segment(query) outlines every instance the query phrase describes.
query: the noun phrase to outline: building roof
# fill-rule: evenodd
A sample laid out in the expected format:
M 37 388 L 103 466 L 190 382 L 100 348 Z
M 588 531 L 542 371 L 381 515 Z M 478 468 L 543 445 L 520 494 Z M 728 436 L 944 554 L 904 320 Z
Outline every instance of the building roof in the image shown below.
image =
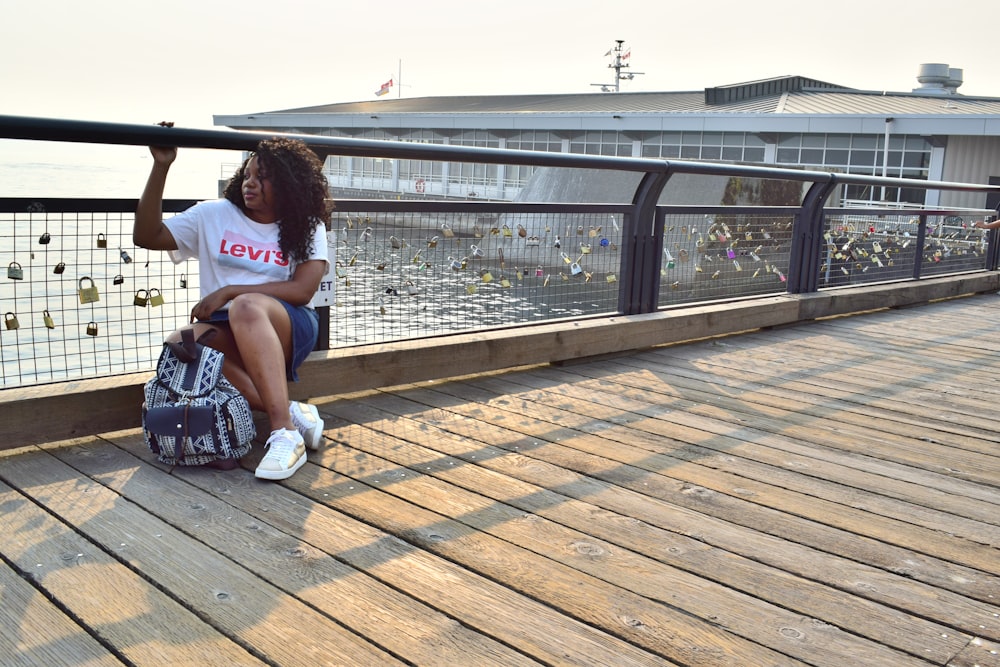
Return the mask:
M 277 114 L 484 114 L 550 113 L 571 114 L 605 113 L 683 113 L 706 114 L 739 113 L 810 114 L 1000 114 L 1000 98 L 968 97 L 955 93 L 944 93 L 937 89 L 909 92 L 862 91 L 799 76 L 786 76 L 704 89 L 700 91 L 509 95 L 453 96 L 385 99 L 340 103 L 266 112 Z
M 382 99 L 331 104 L 242 115 L 215 115 L 215 124 L 238 128 L 307 131 L 319 128 L 391 128 L 589 130 L 674 131 L 679 129 L 698 131 L 881 133 L 887 120 L 895 120 L 895 132 L 903 134 L 989 136 L 1000 136 L 1000 98 L 964 96 L 947 87 L 926 85 L 911 92 L 863 91 L 799 76 L 787 76 L 703 89 L 699 91 L 455 96 Z

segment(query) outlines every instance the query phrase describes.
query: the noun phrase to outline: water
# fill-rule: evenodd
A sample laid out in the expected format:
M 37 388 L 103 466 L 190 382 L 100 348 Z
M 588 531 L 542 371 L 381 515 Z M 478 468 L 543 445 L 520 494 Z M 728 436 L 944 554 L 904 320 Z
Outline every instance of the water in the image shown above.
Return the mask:
M 75 197 L 98 198 L 139 198 L 152 164 L 148 149 L 140 146 L 116 146 L 32 141 L 0 140 L 0 197 Z M 165 192 L 165 198 L 188 199 L 217 198 L 219 178 L 228 178 L 242 158 L 238 151 L 182 149 L 170 171 Z

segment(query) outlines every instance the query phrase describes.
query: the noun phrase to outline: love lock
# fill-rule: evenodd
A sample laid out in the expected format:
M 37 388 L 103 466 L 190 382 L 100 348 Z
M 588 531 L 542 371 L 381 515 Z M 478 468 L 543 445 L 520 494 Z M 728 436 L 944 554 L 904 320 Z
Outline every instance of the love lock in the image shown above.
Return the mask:
M 149 302 L 149 291 L 141 289 L 136 291 L 133 303 L 138 307 L 146 307 Z
M 80 303 L 83 304 L 98 302 L 100 299 L 98 289 L 91 278 L 87 276 L 83 276 L 78 282 L 79 288 L 78 292 L 79 294 Z M 84 281 L 88 281 L 90 284 L 89 288 L 83 286 Z
M 19 329 L 19 322 L 15 313 L 11 312 L 7 312 L 4 317 L 4 321 L 5 325 L 8 330 L 15 330 Z
M 23 280 L 23 270 L 20 264 L 15 261 L 13 261 L 8 265 L 7 276 L 9 279 L 18 280 Z

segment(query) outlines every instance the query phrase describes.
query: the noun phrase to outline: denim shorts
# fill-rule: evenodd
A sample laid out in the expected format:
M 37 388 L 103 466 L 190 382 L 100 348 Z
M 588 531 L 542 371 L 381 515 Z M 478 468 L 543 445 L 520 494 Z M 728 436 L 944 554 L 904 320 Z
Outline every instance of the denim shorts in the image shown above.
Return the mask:
M 292 333 L 292 352 L 290 361 L 286 365 L 286 376 L 289 381 L 299 381 L 297 370 L 308 356 L 314 349 L 318 339 L 319 325 L 319 317 L 315 309 L 305 306 L 294 306 L 280 299 L 275 299 L 284 306 L 290 318 Z M 218 310 L 211 314 L 208 322 L 229 322 L 228 310 Z

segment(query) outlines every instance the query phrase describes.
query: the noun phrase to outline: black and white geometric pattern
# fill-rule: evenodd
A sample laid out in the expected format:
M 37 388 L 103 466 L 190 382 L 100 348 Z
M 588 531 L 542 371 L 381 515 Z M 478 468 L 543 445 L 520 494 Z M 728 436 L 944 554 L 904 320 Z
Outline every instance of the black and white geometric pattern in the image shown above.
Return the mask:
M 222 374 L 224 355 L 215 349 L 198 344 L 198 358 L 188 364 L 182 361 L 165 345 L 158 362 L 156 374 L 144 387 L 145 406 L 143 412 L 143 427 L 146 444 L 161 462 L 170 465 L 203 465 L 216 460 L 239 458 L 248 452 L 256 432 L 251 410 L 247 401 Z M 172 415 L 184 415 L 183 406 L 194 408 L 207 406 L 212 409 L 212 427 L 204 432 L 195 433 L 196 427 L 183 427 L 187 437 L 151 433 L 146 420 L 155 410 L 168 411 Z

